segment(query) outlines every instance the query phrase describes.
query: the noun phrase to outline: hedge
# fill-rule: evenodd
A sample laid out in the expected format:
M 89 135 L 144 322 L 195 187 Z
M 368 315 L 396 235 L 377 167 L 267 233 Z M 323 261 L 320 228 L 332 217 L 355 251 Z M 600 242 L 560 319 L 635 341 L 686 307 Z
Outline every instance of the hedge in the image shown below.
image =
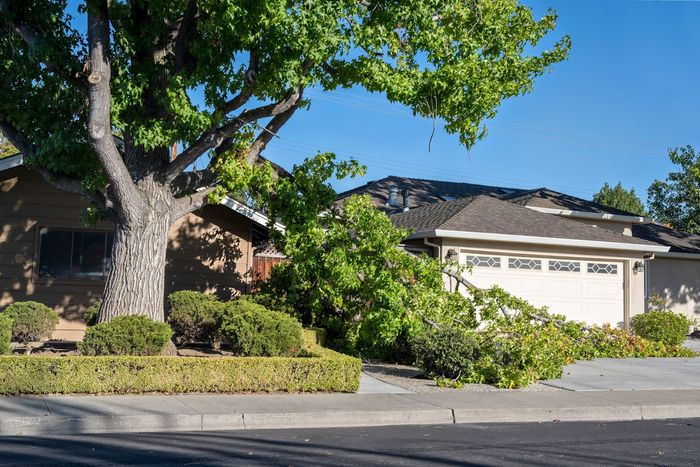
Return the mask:
M 0 395 L 39 394 L 109 394 L 173 393 L 302 392 L 355 392 L 359 386 L 361 363 L 359 359 L 341 354 L 310 343 L 306 346 L 309 357 L 174 357 L 152 356 L 145 357 L 125 356 L 0 356 Z

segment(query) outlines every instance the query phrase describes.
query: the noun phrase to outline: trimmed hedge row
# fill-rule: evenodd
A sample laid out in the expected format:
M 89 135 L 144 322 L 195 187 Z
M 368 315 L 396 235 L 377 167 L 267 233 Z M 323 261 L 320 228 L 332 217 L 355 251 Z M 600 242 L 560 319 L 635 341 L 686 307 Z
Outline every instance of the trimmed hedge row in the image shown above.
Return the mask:
M 0 356 L 0 395 L 39 394 L 92 394 L 183 393 L 193 392 L 212 393 L 261 392 L 353 392 L 358 390 L 361 364 L 359 359 L 334 352 L 310 343 L 307 347 L 308 357 L 226 357 L 216 358 L 196 357 L 70 356 L 66 357 L 30 356 Z

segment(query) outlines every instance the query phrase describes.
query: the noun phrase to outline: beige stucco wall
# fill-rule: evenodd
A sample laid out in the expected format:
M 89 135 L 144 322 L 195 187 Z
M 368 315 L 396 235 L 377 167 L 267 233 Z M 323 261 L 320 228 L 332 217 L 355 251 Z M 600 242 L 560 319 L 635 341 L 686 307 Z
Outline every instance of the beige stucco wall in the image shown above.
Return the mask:
M 647 262 L 648 288 L 648 296 L 659 294 L 667 299 L 670 307 L 673 311 L 684 314 L 692 319 L 697 319 L 700 326 L 700 260 L 694 259 L 659 257 L 658 254 L 654 259 Z
M 80 214 L 87 205 L 82 197 L 57 190 L 27 168 L 17 167 L 0 173 L 0 309 L 15 301 L 32 300 L 47 304 L 59 313 L 61 319 L 53 338 L 72 340 L 81 338 L 85 328 L 83 313 L 85 308 L 101 296 L 104 285 L 104 279 L 73 278 L 51 279 L 37 277 L 36 269 L 39 247 L 39 228 L 46 227 L 77 229 L 113 230 L 110 223 L 103 222 L 93 227 L 84 227 L 80 221 Z M 169 232 L 166 272 L 166 293 L 182 289 L 194 289 L 214 292 L 226 298 L 249 290 L 252 255 L 251 236 L 252 223 L 249 219 L 222 206 L 208 206 L 202 210 L 187 215 L 176 221 Z
M 466 240 L 462 239 L 434 238 L 429 242 L 441 245 L 439 253 L 443 261 L 449 249 L 471 248 L 486 251 L 492 251 L 501 254 L 526 255 L 538 257 L 552 257 L 579 258 L 585 260 L 607 260 L 622 261 L 624 266 L 625 298 L 626 306 L 625 327 L 629 327 L 629 318 L 645 311 L 644 276 L 643 272 L 633 273 L 634 262 L 643 260 L 643 252 L 629 252 L 577 247 L 567 247 L 547 245 L 536 245 L 532 244 Z

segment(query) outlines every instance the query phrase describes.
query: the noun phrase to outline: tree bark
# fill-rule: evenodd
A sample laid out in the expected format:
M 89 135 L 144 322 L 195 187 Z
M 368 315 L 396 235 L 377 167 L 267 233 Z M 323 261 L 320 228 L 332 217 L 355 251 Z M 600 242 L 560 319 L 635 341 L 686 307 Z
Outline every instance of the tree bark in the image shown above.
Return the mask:
M 118 316 L 133 315 L 143 315 L 158 321 L 164 321 L 164 304 L 165 272 L 168 232 L 173 219 L 171 215 L 173 199 L 166 187 L 149 180 L 139 184 L 139 193 L 147 206 L 134 221 L 130 216 L 116 216 L 111 264 L 97 321 L 106 322 Z

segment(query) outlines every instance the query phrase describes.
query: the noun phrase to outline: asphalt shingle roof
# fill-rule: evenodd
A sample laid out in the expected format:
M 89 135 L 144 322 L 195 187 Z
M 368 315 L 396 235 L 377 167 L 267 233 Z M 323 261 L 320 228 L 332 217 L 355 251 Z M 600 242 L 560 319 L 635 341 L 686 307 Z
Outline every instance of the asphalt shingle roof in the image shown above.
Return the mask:
M 369 194 L 377 207 L 388 212 L 395 212 L 402 207 L 402 191 L 407 190 L 409 195 L 408 206 L 412 208 L 444 201 L 450 201 L 455 199 L 485 195 L 496 197 L 512 203 L 524 206 L 597 213 L 605 213 L 630 216 L 639 216 L 637 214 L 601 205 L 594 202 L 545 188 L 539 188 L 531 190 L 457 182 L 453 182 L 394 176 L 390 176 L 380 180 L 371 182 L 338 195 L 338 202 L 354 194 Z M 389 190 L 393 187 L 398 188 L 398 206 L 391 207 L 386 205 L 389 195 Z
M 634 236 L 663 245 L 671 247 L 669 252 L 697 254 L 700 254 L 700 235 L 691 234 L 656 224 L 649 223 L 645 224 L 632 225 L 632 231 Z
M 390 176 L 377 181 L 373 181 L 361 186 L 339 194 L 337 199 L 340 201 L 354 194 L 370 195 L 376 207 L 386 210 L 395 210 L 396 208 L 386 206 L 390 188 L 395 187 L 399 189 L 398 203 L 402 204 L 401 192 L 405 189 L 409 192 L 408 206 L 412 208 L 447 200 L 482 195 L 501 196 L 521 190 L 511 188 L 456 182 L 452 182 L 394 176 Z
M 621 243 L 656 246 L 653 242 L 624 235 L 553 215 L 537 212 L 522 206 L 488 196 L 478 196 L 470 198 L 466 198 L 427 205 L 391 216 L 392 221 L 398 226 L 416 231 L 427 230 L 447 230 L 467 232 L 487 233 L 593 241 Z

